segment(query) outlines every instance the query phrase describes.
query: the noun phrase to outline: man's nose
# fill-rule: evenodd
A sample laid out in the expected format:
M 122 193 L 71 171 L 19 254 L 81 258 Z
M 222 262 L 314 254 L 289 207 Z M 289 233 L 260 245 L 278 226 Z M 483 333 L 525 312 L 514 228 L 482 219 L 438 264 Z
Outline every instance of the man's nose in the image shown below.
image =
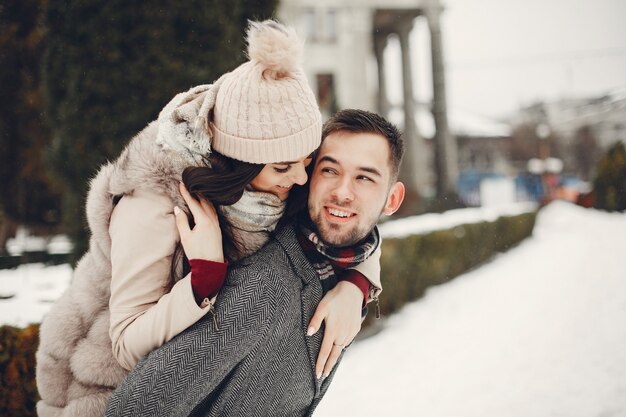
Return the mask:
M 355 196 L 351 181 L 347 178 L 342 178 L 336 183 L 336 187 L 332 191 L 332 195 L 340 202 L 350 202 L 354 200 Z
M 304 164 L 300 163 L 293 165 L 292 176 L 292 181 L 296 184 L 300 185 L 304 185 L 306 182 L 308 178 Z

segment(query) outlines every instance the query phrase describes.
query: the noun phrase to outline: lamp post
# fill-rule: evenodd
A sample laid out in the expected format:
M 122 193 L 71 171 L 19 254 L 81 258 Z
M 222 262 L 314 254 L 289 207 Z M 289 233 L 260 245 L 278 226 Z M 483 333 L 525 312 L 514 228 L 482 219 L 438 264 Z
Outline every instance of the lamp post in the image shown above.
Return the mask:
M 545 123 L 541 123 L 536 126 L 535 132 L 539 140 L 539 158 L 542 160 L 546 160 L 550 155 L 550 151 L 549 147 L 548 138 L 550 136 L 551 130 L 549 126 Z

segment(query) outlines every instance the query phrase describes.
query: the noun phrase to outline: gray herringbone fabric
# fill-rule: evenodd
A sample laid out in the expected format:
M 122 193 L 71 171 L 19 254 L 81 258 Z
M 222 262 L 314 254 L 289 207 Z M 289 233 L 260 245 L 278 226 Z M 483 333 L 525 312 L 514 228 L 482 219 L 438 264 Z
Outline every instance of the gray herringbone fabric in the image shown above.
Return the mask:
M 232 265 L 216 304 L 217 318 L 220 328 L 215 329 L 210 314 L 174 339 L 149 355 L 140 362 L 113 394 L 108 405 L 106 416 L 302 416 L 311 415 L 328 387 L 334 373 L 320 384 L 314 376 L 314 366 L 321 343 L 323 332 L 307 338 L 305 332 L 311 317 L 323 294 L 319 279 L 299 246 L 293 227 L 289 226 L 282 229 L 266 247 L 252 256 Z

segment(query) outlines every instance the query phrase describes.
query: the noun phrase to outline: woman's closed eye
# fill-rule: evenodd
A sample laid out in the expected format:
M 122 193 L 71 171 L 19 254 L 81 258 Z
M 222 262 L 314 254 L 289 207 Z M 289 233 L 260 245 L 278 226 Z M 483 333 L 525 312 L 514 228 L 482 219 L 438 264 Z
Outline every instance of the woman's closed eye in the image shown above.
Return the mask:
M 273 168 L 275 172 L 280 173 L 286 173 L 291 169 L 291 165 L 288 165 L 284 166 L 274 166 Z

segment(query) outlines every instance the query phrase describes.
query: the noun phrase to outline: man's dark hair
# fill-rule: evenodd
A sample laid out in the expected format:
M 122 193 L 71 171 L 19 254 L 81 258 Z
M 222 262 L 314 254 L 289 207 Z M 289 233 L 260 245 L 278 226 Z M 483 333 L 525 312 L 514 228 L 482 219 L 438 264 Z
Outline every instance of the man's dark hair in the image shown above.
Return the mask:
M 404 152 L 404 141 L 397 127 L 378 114 L 363 110 L 355 109 L 347 109 L 338 112 L 334 115 L 324 124 L 322 132 L 322 140 L 332 133 L 343 131 L 355 133 L 368 133 L 379 134 L 387 140 L 390 150 L 391 182 L 397 180 L 400 166 Z

